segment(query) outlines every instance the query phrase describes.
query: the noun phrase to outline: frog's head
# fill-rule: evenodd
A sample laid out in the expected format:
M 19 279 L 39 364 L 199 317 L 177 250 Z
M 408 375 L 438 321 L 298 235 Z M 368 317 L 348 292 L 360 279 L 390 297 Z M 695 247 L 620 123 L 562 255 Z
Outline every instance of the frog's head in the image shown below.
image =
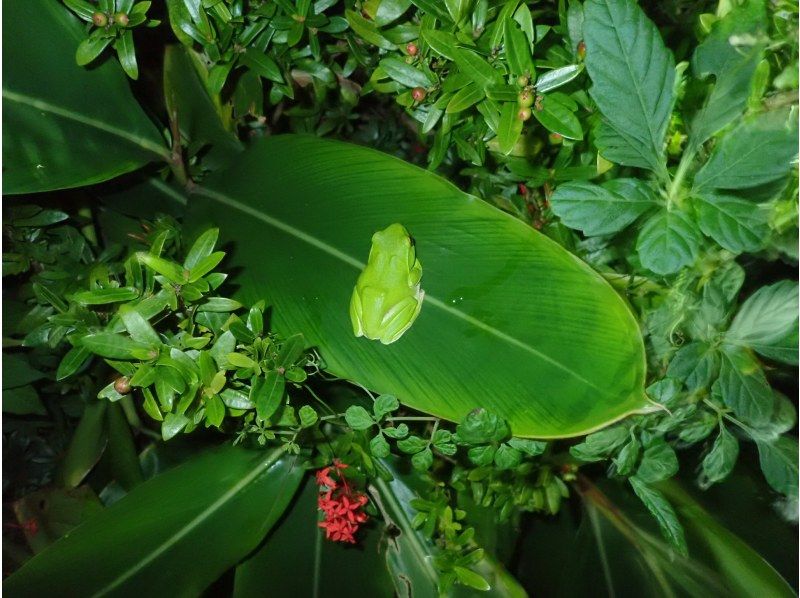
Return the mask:
M 386 228 L 375 233 L 372 237 L 372 241 L 373 245 L 386 252 L 395 252 L 402 247 L 406 249 L 410 248 L 412 243 L 407 231 L 403 225 L 398 223 L 393 223 Z

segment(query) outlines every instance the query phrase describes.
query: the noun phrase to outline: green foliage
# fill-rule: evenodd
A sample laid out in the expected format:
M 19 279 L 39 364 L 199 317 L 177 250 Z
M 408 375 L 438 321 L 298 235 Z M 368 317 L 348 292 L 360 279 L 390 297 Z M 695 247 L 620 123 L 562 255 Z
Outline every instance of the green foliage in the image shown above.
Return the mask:
M 720 2 L 712 14 L 676 1 L 639 5 L 633 0 L 572 0 L 556 3 L 405 0 L 282 0 L 271 2 L 168 0 L 163 6 L 129 0 L 33 0 L 9 5 L 5 18 L 4 192 L 13 195 L 4 206 L 4 482 L 6 590 L 26 596 L 57 583 L 90 594 L 169 586 L 180 594 L 262 595 L 266 583 L 274 592 L 321 594 L 346 586 L 377 595 L 452 596 L 650 592 L 654 595 L 791 595 L 791 571 L 776 556 L 778 519 L 797 521 L 797 172 L 798 9 L 787 1 Z M 346 305 L 372 234 L 393 221 L 407 226 L 425 268 L 421 317 L 390 347 L 352 337 Z M 358 551 L 325 540 L 316 515 L 327 500 L 350 512 Z M 285 573 L 287 559 L 314 572 L 300 580 Z M 312 138 L 333 137 L 373 148 L 369 150 Z M 325 536 L 335 540 L 330 512 L 324 510 Z M 216 540 L 198 555 L 199 537 Z

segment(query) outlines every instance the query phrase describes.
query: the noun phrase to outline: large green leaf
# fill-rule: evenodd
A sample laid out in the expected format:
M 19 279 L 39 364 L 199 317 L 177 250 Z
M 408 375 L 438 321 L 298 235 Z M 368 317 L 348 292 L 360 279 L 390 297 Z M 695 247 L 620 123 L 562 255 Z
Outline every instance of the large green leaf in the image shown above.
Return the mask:
M 662 175 L 666 172 L 663 156 L 663 143 L 673 103 L 674 60 L 670 51 L 665 47 L 658 30 L 633 0 L 589 0 L 585 6 L 584 32 L 586 47 L 586 66 L 593 83 L 590 93 L 605 118 L 603 131 L 597 142 L 605 158 L 624 164 L 649 168 Z
M 223 239 L 235 242 L 228 267 L 242 265 L 239 298 L 249 303 L 265 298 L 273 307 L 272 327 L 283 335 L 302 332 L 310 344 L 319 348 L 329 371 L 385 394 L 392 394 L 411 407 L 456 421 L 480 405 L 508 420 L 516 436 L 559 437 L 583 434 L 643 408 L 644 355 L 639 328 L 626 306 L 602 278 L 547 237 L 432 174 L 375 151 L 309 137 L 284 136 L 265 139 L 244 152 L 234 166 L 213 176 L 190 202 L 190 220 L 196 228 L 219 222 Z M 352 289 L 367 257 L 372 233 L 398 221 L 411 232 L 423 267 L 422 288 L 426 293 L 419 318 L 400 340 L 387 346 L 353 335 L 348 309 Z
M 281 450 L 251 451 L 227 445 L 204 453 L 184 464 L 141 484 L 112 506 L 92 518 L 34 558 L 3 583 L 4 592 L 17 597 L 50 595 L 54 588 L 68 588 L 70 596 L 118 595 L 197 595 L 226 570 L 255 548 L 282 514 L 302 480 L 302 469 Z
M 715 568 L 722 574 L 731 594 L 735 596 L 747 597 L 754 596 L 787 597 L 796 596 L 791 587 L 772 567 L 768 562 L 737 536 L 723 526 L 706 511 L 674 481 L 664 482 L 661 488 L 674 504 L 682 521 L 696 543 L 716 566 Z M 793 452 L 796 454 L 796 444 Z
M 26 193 L 80 186 L 100 182 L 133 170 L 154 159 L 167 159 L 169 155 L 157 130 L 131 94 L 126 77 L 114 59 L 88 69 L 75 64 L 75 50 L 86 35 L 79 23 L 60 3 L 47 0 L 27 0 L 7 4 L 3 17 L 3 133 L 3 193 Z
M 520 545 L 520 579 L 532 595 L 555 596 L 639 596 L 658 597 L 693 596 L 792 596 L 790 586 L 753 547 L 720 523 L 673 480 L 658 487 L 671 501 L 687 533 L 690 557 L 678 556 L 654 534 L 654 523 L 642 505 L 616 481 L 604 480 L 597 487 L 584 480 L 578 488 L 584 507 L 581 519 L 576 521 L 575 510 L 563 509 L 554 520 L 535 520 Z M 793 541 L 791 529 L 777 522 L 749 484 L 746 492 L 739 492 L 742 486 L 730 487 L 727 482 L 716 488 L 723 500 L 714 505 L 754 533 L 762 520 L 769 525 L 765 529 L 780 534 L 763 538 L 765 543 L 778 542 L 772 553 L 784 553 L 786 542 Z M 743 512 L 759 514 L 758 522 L 741 517 Z

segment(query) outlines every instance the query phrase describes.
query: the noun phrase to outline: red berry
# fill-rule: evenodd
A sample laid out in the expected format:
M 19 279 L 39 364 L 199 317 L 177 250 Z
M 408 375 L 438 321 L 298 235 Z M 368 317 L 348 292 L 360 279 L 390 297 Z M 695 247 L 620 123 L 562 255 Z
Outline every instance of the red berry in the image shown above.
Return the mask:
M 407 53 L 411 56 L 416 56 L 418 52 L 418 46 L 413 42 L 409 42 L 406 47 Z
M 580 41 L 577 47 L 577 52 L 578 56 L 581 60 L 585 58 L 586 52 L 586 45 L 584 41 Z
M 92 22 L 95 26 L 100 27 L 105 27 L 108 23 L 108 18 L 104 13 L 100 12 L 95 12 L 92 16 Z
M 426 92 L 424 88 L 420 87 L 415 87 L 411 93 L 413 99 L 417 102 L 421 102 L 426 96 Z

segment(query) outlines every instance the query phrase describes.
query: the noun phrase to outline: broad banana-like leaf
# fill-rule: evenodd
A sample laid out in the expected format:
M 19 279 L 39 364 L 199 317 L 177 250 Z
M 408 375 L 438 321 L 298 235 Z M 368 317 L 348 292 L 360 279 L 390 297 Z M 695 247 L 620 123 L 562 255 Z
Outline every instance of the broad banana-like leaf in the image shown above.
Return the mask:
M 280 449 L 253 451 L 227 445 L 204 453 L 138 486 L 110 507 L 96 514 L 29 561 L 3 583 L 4 594 L 17 597 L 49 596 L 54 592 L 74 596 L 197 596 L 212 582 L 255 548 L 282 514 L 302 480 L 303 470 Z
M 234 165 L 210 177 L 189 201 L 189 225 L 194 229 L 217 224 L 233 252 L 226 267 L 241 266 L 239 298 L 250 303 L 264 298 L 273 307 L 271 327 L 283 335 L 300 332 L 320 351 L 329 372 L 382 393 L 393 394 L 410 407 L 456 422 L 479 406 L 508 419 L 515 436 L 545 438 L 567 437 L 587 433 L 645 407 L 643 342 L 636 321 L 621 298 L 597 273 L 544 235 L 433 174 L 368 148 L 302 136 L 277 136 L 256 143 L 241 154 Z M 425 293 L 420 316 L 400 339 L 389 345 L 353 336 L 348 308 L 354 284 L 367 259 L 372 234 L 396 222 L 403 224 L 413 237 L 423 270 L 421 285 Z
M 75 53 L 80 43 L 87 38 L 84 28 L 62 3 L 49 0 L 26 0 L 6 4 L 3 18 L 3 193 L 12 194 L 36 192 L 87 185 L 107 180 L 140 167 L 153 160 L 168 160 L 170 155 L 159 132 L 134 98 L 125 75 L 109 49 L 88 68 L 76 64 Z

